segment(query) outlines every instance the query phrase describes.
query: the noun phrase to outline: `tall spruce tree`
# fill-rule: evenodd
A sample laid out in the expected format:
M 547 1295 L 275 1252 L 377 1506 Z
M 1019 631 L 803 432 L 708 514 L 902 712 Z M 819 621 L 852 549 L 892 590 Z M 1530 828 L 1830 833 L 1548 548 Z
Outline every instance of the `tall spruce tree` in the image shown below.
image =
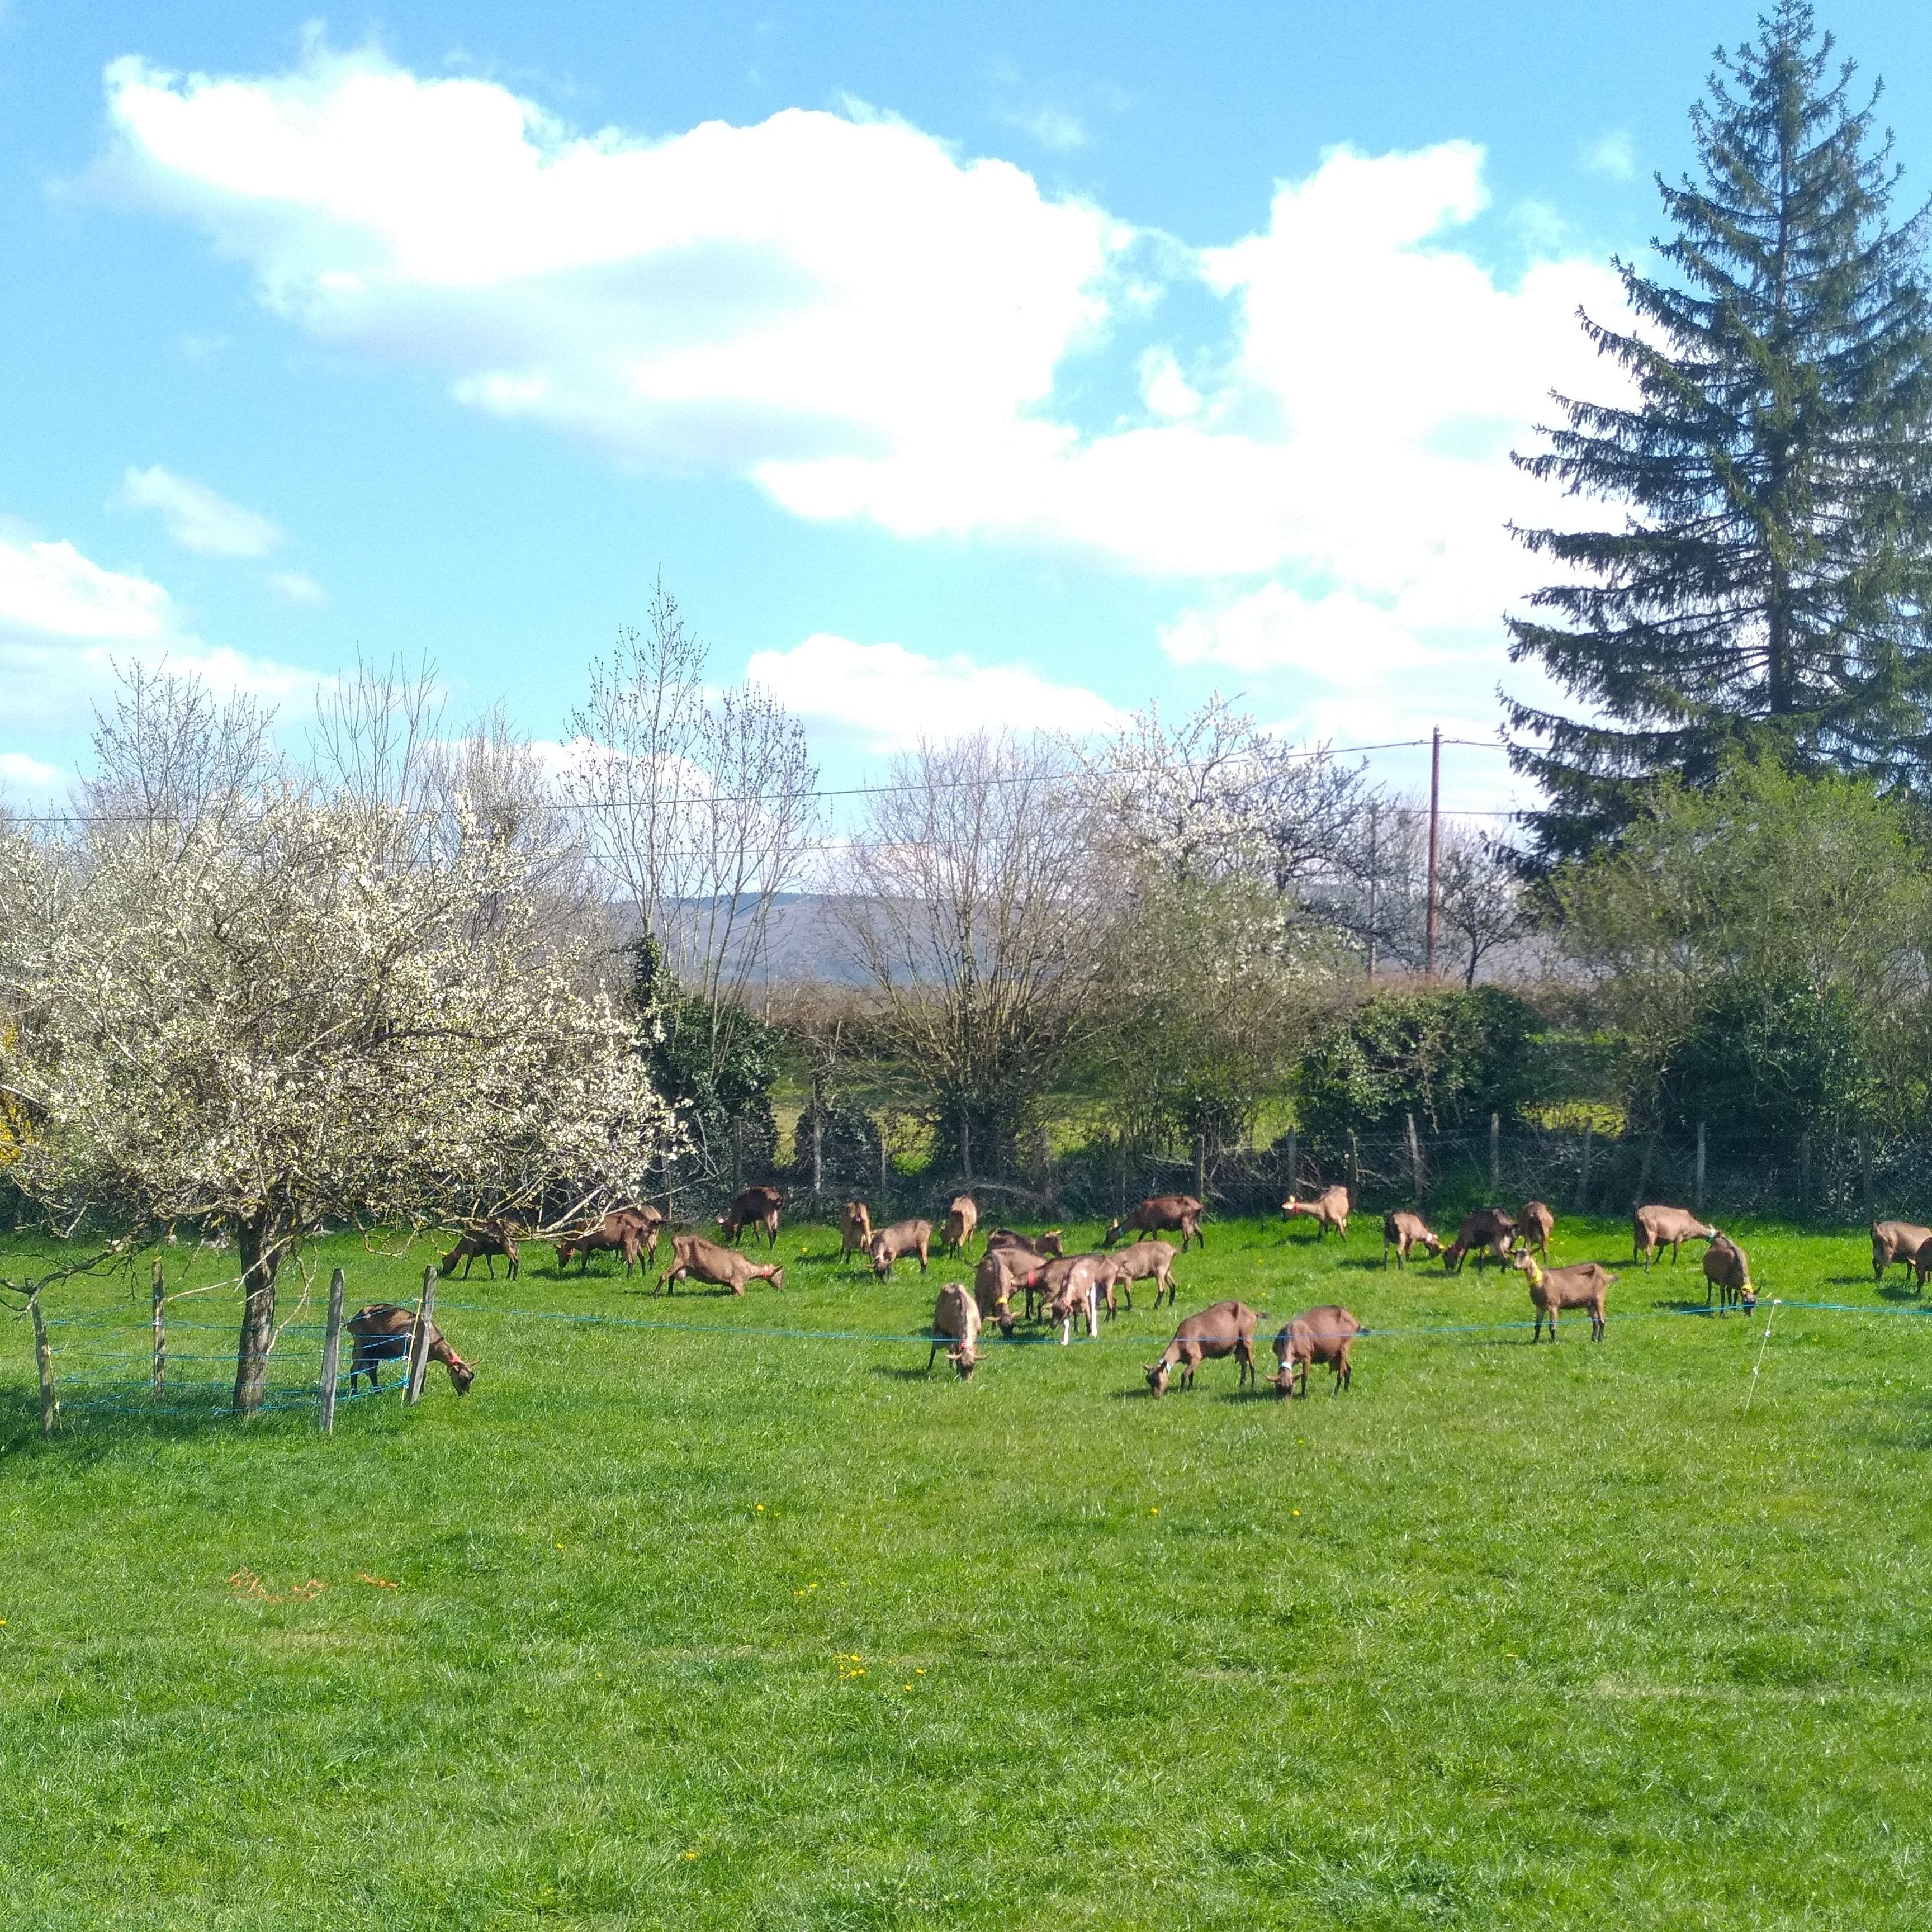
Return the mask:
M 1546 430 L 1547 449 L 1515 461 L 1569 492 L 1626 504 L 1621 528 L 1516 530 L 1530 549 L 1568 568 L 1510 621 L 1512 662 L 1538 661 L 1585 710 L 1572 717 L 1504 694 L 1511 724 L 1528 738 L 1515 757 L 1549 800 L 1529 825 L 1543 862 L 1586 851 L 1630 820 L 1648 781 L 1667 773 L 1702 786 L 1736 758 L 1769 756 L 1795 771 L 1858 770 L 1907 782 L 1924 773 L 1932 746 L 1932 328 L 1923 274 L 1924 214 L 1894 225 L 1890 136 L 1874 134 L 1876 88 L 1855 110 L 1849 62 L 1831 78 L 1832 46 L 1803 0 L 1780 0 L 1752 44 L 1718 56 L 1706 97 L 1690 112 L 1703 182 L 1658 183 L 1674 236 L 1654 244 L 1674 278 L 1656 280 L 1618 260 L 1634 326 L 1623 334 L 1582 317 L 1588 336 L 1632 378 L 1628 405 L 1557 398 L 1568 427 Z

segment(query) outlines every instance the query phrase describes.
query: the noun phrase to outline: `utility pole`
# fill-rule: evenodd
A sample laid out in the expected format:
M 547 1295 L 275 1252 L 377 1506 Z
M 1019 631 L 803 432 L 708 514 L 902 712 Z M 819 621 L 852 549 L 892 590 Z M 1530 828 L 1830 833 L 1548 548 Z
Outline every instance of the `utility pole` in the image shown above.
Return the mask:
M 1432 732 L 1431 778 L 1427 868 L 1427 896 L 1425 941 L 1425 972 L 1431 978 L 1436 972 L 1440 808 L 1441 729 L 1437 726 Z

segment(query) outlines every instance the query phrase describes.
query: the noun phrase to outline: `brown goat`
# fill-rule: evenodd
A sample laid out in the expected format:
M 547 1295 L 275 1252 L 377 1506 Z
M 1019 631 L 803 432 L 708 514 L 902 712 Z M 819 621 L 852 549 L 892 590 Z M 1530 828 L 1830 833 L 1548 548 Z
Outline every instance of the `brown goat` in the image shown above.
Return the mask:
M 1552 1344 L 1557 1340 L 1557 1316 L 1558 1310 L 1586 1308 L 1591 1312 L 1592 1341 L 1601 1342 L 1605 1329 L 1606 1290 L 1618 1276 L 1593 1261 L 1546 1270 L 1526 1249 L 1518 1255 L 1514 1264 L 1528 1276 L 1529 1294 L 1535 1313 L 1532 1342 L 1539 1341 L 1543 1323 L 1546 1318 Z
M 1756 1306 L 1756 1293 L 1750 1277 L 1748 1259 L 1741 1246 L 1730 1236 L 1720 1232 L 1708 1246 L 1702 1259 L 1702 1270 L 1707 1282 L 1706 1305 L 1709 1306 L 1711 1286 L 1719 1289 L 1719 1306 L 1720 1314 L 1736 1303 L 1748 1313 Z
M 1201 1361 L 1234 1354 L 1239 1362 L 1238 1388 L 1256 1379 L 1252 1339 L 1261 1316 L 1238 1300 L 1226 1300 L 1181 1321 L 1174 1337 L 1157 1361 L 1144 1367 L 1150 1393 L 1157 1398 L 1164 1394 L 1177 1367 L 1184 1385 L 1192 1388 L 1196 1368 Z
M 1110 1319 L 1114 1312 L 1112 1257 L 1090 1252 L 1050 1259 L 1037 1273 L 1036 1284 L 1042 1297 L 1042 1317 L 1049 1325 L 1057 1320 L 1061 1324 L 1061 1346 L 1069 1344 L 1072 1323 L 1084 1316 L 1090 1337 L 1097 1334 L 1097 1312 L 1100 1300 L 1105 1298 Z
M 413 1310 L 392 1304 L 366 1305 L 350 1318 L 346 1324 L 355 1340 L 350 1378 L 350 1392 L 352 1397 L 358 1376 L 366 1376 L 372 1392 L 380 1388 L 380 1365 L 389 1360 L 406 1363 L 416 1318 Z M 475 1369 L 457 1354 L 432 1320 L 429 1326 L 427 1358 L 443 1363 L 459 1396 L 466 1394 L 475 1378 Z
M 1550 1259 L 1550 1244 L 1555 1231 L 1555 1217 L 1552 1209 L 1540 1201 L 1526 1202 L 1516 1220 L 1516 1244 L 1523 1249 L 1536 1250 L 1546 1264 Z
M 1645 1205 L 1633 1210 L 1634 1258 L 1641 1258 L 1648 1270 L 1658 1250 L 1666 1244 L 1671 1247 L 1672 1266 L 1676 1265 L 1680 1244 L 1685 1240 L 1702 1238 L 1708 1242 L 1715 1238 L 1716 1228 L 1697 1220 L 1689 1210 L 1663 1205 Z
M 977 1347 L 981 1328 L 981 1313 L 974 1298 L 961 1283 L 949 1283 L 941 1287 L 935 1303 L 932 1326 L 932 1343 L 926 1370 L 929 1374 L 942 1341 L 950 1341 L 955 1345 L 946 1351 L 961 1379 L 970 1379 L 976 1364 Z
M 748 1187 L 735 1196 L 726 1213 L 717 1217 L 717 1224 L 724 1232 L 726 1240 L 736 1244 L 745 1226 L 762 1226 L 767 1234 L 769 1246 L 775 1247 L 783 1200 L 777 1189 L 763 1184 Z
M 1154 1308 L 1159 1309 L 1164 1292 L 1171 1306 L 1178 1296 L 1172 1269 L 1179 1252 L 1172 1243 L 1149 1239 L 1138 1241 L 1118 1250 L 1113 1256 L 1115 1283 L 1122 1288 L 1129 1310 L 1133 1307 L 1130 1284 L 1137 1280 L 1152 1279 L 1155 1284 Z
M 1285 1221 L 1301 1217 L 1312 1218 L 1316 1222 L 1318 1242 L 1332 1227 L 1345 1241 L 1352 1204 L 1346 1187 L 1336 1184 L 1312 1198 L 1303 1200 L 1292 1194 L 1282 1203 L 1281 1213 Z
M 1874 1280 L 1882 1280 L 1892 1263 L 1900 1262 L 1911 1268 L 1926 1242 L 1932 1240 L 1932 1229 L 1897 1220 L 1874 1222 L 1870 1229 Z
M 558 1236 L 554 1243 L 560 1274 L 574 1257 L 580 1257 L 580 1272 L 587 1273 L 588 1258 L 593 1252 L 614 1252 L 622 1254 L 627 1276 L 632 1271 L 640 1255 L 654 1259 L 655 1248 L 664 1216 L 655 1208 L 626 1208 L 611 1210 L 589 1229 Z
M 842 1263 L 855 1253 L 866 1252 L 869 1247 L 872 1231 L 868 1203 L 860 1198 L 845 1202 L 842 1221 L 842 1248 L 839 1258 Z
M 932 1223 L 926 1220 L 912 1220 L 895 1223 L 874 1232 L 869 1248 L 874 1274 L 882 1280 L 890 1276 L 897 1260 L 908 1253 L 916 1253 L 922 1274 L 927 1271 L 929 1246 L 933 1231 Z
M 943 1243 L 956 1256 L 963 1255 L 974 1233 L 978 1220 L 976 1204 L 970 1195 L 962 1195 L 952 1200 L 943 1228 Z
M 1476 1253 L 1480 1274 L 1492 1257 L 1501 1265 L 1507 1262 L 1516 1232 L 1516 1222 L 1505 1210 L 1493 1207 L 1479 1209 L 1463 1218 L 1455 1242 L 1443 1253 L 1444 1272 L 1460 1273 L 1466 1256 L 1473 1251 Z
M 1045 1258 L 1031 1256 L 1030 1252 L 1009 1248 L 990 1250 L 982 1257 L 976 1270 L 974 1295 L 982 1317 L 996 1321 L 1004 1334 L 1010 1336 L 1016 1322 L 1010 1306 L 1012 1293 L 1022 1275 Z
M 1424 1248 L 1432 1257 L 1441 1256 L 1444 1246 L 1440 1238 L 1418 1215 L 1408 1210 L 1397 1210 L 1388 1212 L 1384 1219 L 1382 1266 L 1386 1268 L 1391 1246 L 1394 1250 L 1399 1263 L 1405 1267 L 1411 1252 L 1418 1246 Z
M 1363 1326 L 1351 1312 L 1337 1305 L 1324 1305 L 1295 1318 L 1279 1331 L 1274 1344 L 1279 1369 L 1274 1384 L 1283 1398 L 1293 1394 L 1298 1370 L 1300 1396 L 1306 1398 L 1308 1369 L 1313 1364 L 1330 1365 L 1335 1375 L 1330 1396 L 1352 1386 L 1349 1348 Z
M 1051 1228 L 1035 1237 L 1022 1235 L 1008 1228 L 995 1228 L 987 1238 L 988 1248 L 1014 1247 L 1030 1250 L 1046 1256 L 1058 1257 L 1064 1252 L 1062 1229 Z
M 1130 1215 L 1112 1222 L 1101 1243 L 1102 1248 L 1111 1248 L 1124 1232 L 1147 1235 L 1179 1231 L 1182 1237 L 1180 1251 L 1184 1255 L 1191 1240 L 1205 1248 L 1202 1224 L 1204 1210 L 1202 1202 L 1190 1195 L 1177 1193 L 1146 1198 Z
M 653 1288 L 653 1293 L 674 1292 L 676 1281 L 692 1280 L 727 1288 L 734 1295 L 742 1296 L 748 1281 L 768 1280 L 777 1290 L 784 1288 L 782 1265 L 755 1264 L 740 1250 L 724 1246 L 694 1232 L 674 1234 L 672 1263 Z
M 518 1279 L 520 1270 L 519 1232 L 508 1222 L 494 1221 L 473 1224 L 462 1232 L 452 1250 L 439 1262 L 439 1274 L 446 1279 L 452 1278 L 457 1262 L 463 1262 L 463 1278 L 467 1280 L 475 1258 L 485 1258 L 487 1272 L 494 1280 L 494 1257 L 500 1254 L 506 1258 L 508 1279 Z
M 1928 1276 L 1932 1274 L 1932 1240 L 1928 1240 L 1928 1243 L 1923 1245 L 1914 1258 L 1915 1293 L 1922 1292 Z

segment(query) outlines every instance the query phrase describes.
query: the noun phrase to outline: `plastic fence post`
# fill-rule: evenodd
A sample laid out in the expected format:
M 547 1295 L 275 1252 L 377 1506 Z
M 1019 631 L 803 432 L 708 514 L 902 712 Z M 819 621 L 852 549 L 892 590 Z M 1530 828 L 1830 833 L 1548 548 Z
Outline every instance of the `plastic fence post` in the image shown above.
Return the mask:
M 425 1267 L 422 1292 L 411 1339 L 406 1396 L 407 1406 L 415 1406 L 420 1399 L 428 1354 L 429 1339 L 433 1325 L 433 1308 L 438 1273 L 434 1266 Z
M 161 1400 L 164 1394 L 166 1361 L 164 1299 L 164 1266 L 158 1256 L 153 1260 L 152 1269 L 152 1316 L 153 1354 L 152 1393 L 157 1400 Z
M 339 1268 L 334 1270 L 331 1281 L 327 1320 L 319 1386 L 319 1425 L 322 1432 L 332 1432 L 337 1398 L 345 1285 L 345 1271 Z
M 41 1425 L 44 1434 L 52 1434 L 58 1409 L 54 1390 L 51 1354 L 38 1292 L 37 1288 L 30 1298 L 40 1402 Z

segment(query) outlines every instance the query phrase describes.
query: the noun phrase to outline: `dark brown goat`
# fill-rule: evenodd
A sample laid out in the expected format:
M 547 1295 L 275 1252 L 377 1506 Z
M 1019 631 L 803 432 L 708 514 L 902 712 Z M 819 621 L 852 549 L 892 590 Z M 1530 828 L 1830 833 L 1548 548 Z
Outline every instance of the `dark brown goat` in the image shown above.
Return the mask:
M 1477 1255 L 1479 1273 L 1482 1272 L 1492 1257 L 1501 1264 L 1506 1262 L 1517 1228 L 1514 1220 L 1503 1209 L 1492 1207 L 1479 1209 L 1463 1218 L 1456 1240 L 1442 1256 L 1445 1272 L 1459 1273 L 1467 1256 L 1473 1250 Z
M 1897 1220 L 1872 1223 L 1871 1234 L 1874 1280 L 1882 1280 L 1891 1265 L 1898 1262 L 1912 1267 L 1926 1242 L 1932 1240 L 1932 1229 Z
M 1300 1396 L 1306 1398 L 1308 1367 L 1315 1363 L 1330 1365 L 1334 1372 L 1331 1396 L 1351 1386 L 1350 1346 L 1363 1326 L 1349 1310 L 1336 1305 L 1324 1305 L 1295 1318 L 1279 1331 L 1274 1344 L 1279 1369 L 1274 1384 L 1283 1398 L 1293 1394 L 1298 1370 Z
M 1517 1218 L 1517 1246 L 1538 1252 L 1546 1264 L 1550 1258 L 1550 1244 L 1555 1231 L 1555 1218 L 1552 1210 L 1542 1202 L 1526 1202 Z
M 767 1235 L 768 1246 L 775 1247 L 783 1198 L 776 1189 L 762 1184 L 746 1188 L 734 1198 L 726 1213 L 717 1217 L 717 1223 L 724 1232 L 725 1240 L 736 1244 L 746 1226 L 762 1226 Z
M 475 1258 L 485 1258 L 488 1274 L 494 1280 L 494 1257 L 500 1255 L 506 1258 L 508 1279 L 517 1280 L 520 1271 L 519 1232 L 504 1221 L 476 1223 L 464 1229 L 451 1251 L 439 1263 L 439 1274 L 446 1279 L 452 1277 L 458 1261 L 463 1262 L 463 1278 L 467 1280 Z
M 869 1247 L 872 1231 L 868 1203 L 860 1198 L 845 1202 L 842 1221 L 842 1263 L 855 1253 L 865 1252 Z
M 1163 1394 L 1177 1367 L 1184 1385 L 1192 1388 L 1196 1368 L 1201 1361 L 1234 1354 L 1239 1362 L 1238 1388 L 1256 1379 L 1252 1341 L 1257 1323 L 1263 1317 L 1237 1300 L 1219 1303 L 1180 1322 L 1174 1337 L 1157 1361 L 1144 1367 L 1150 1392 L 1156 1398 Z
M 346 1327 L 355 1340 L 349 1386 L 352 1396 L 358 1377 L 366 1376 L 371 1391 L 380 1388 L 380 1366 L 385 1362 L 406 1362 L 416 1319 L 414 1310 L 392 1304 L 365 1305 L 347 1321 Z M 466 1395 L 475 1379 L 475 1368 L 458 1356 L 432 1320 L 429 1326 L 426 1358 L 443 1364 L 459 1396 Z
M 1024 1236 L 1003 1227 L 994 1230 L 987 1238 L 987 1248 L 1013 1247 L 1030 1250 L 1048 1257 L 1058 1257 L 1064 1253 L 1062 1229 L 1050 1228 L 1036 1236 Z
M 1124 1232 L 1144 1235 L 1179 1231 L 1182 1237 L 1180 1251 L 1184 1255 L 1191 1240 L 1205 1248 L 1202 1224 L 1204 1210 L 1201 1202 L 1190 1195 L 1179 1193 L 1145 1198 L 1132 1214 L 1114 1221 L 1108 1229 L 1100 1246 L 1110 1249 Z
M 1757 1297 L 1750 1276 L 1748 1259 L 1743 1249 L 1731 1237 L 1720 1232 L 1708 1246 L 1702 1258 L 1702 1268 L 1707 1282 L 1706 1306 L 1709 1306 L 1711 1286 L 1718 1287 L 1720 1314 L 1736 1303 L 1748 1313 L 1755 1307 Z
M 574 1257 L 580 1258 L 580 1272 L 587 1273 L 588 1258 L 592 1252 L 613 1252 L 622 1254 L 627 1275 L 632 1272 L 640 1256 L 653 1259 L 658 1233 L 664 1224 L 664 1216 L 655 1208 L 629 1207 L 610 1210 L 596 1224 L 586 1230 L 559 1235 L 554 1242 L 560 1274 Z

